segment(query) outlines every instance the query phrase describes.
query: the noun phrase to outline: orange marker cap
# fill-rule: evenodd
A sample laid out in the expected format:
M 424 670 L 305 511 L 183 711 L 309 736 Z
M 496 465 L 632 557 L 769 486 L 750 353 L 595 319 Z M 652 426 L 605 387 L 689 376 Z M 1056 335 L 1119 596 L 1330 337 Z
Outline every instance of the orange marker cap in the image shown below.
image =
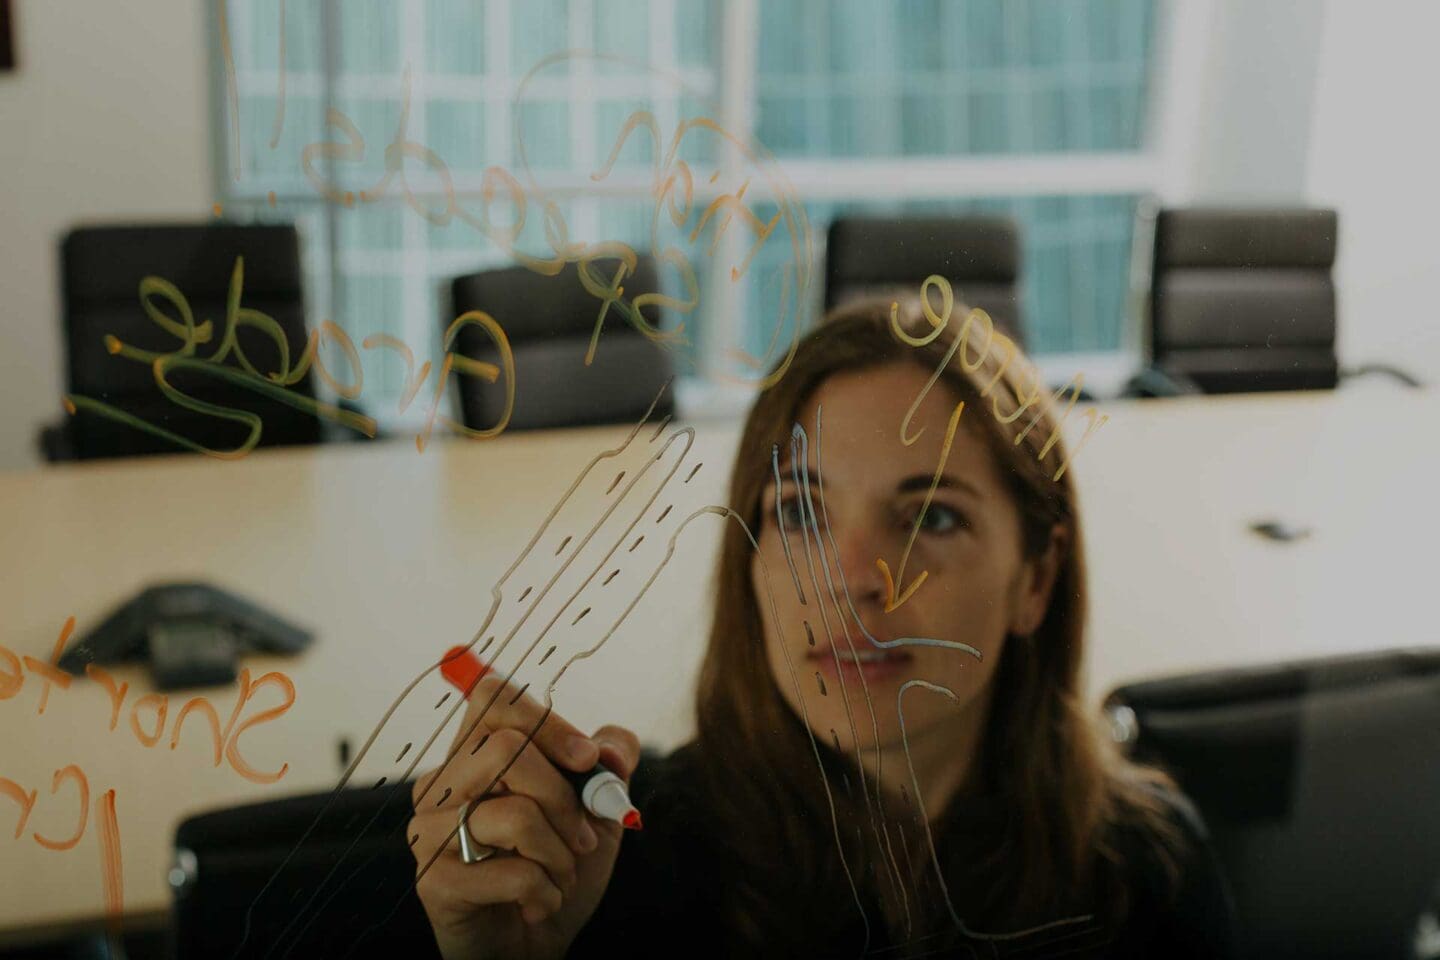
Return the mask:
M 486 667 L 478 656 L 465 646 L 456 646 L 449 649 L 441 662 L 441 673 L 447 680 L 467 697 L 486 672 Z

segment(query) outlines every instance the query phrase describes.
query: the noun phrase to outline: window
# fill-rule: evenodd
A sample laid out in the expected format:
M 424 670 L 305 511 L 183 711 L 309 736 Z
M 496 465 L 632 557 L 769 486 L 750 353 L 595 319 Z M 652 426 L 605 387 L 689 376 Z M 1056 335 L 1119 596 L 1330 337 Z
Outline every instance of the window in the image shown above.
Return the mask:
M 1123 343 L 1132 226 L 1138 197 L 1154 187 L 1148 171 L 1134 162 L 1146 146 L 1145 123 L 1156 13 L 1154 0 L 1059 3 L 1042 0 L 914 0 L 878 5 L 863 0 L 769 0 L 759 5 L 758 60 L 754 90 L 757 136 L 785 162 L 817 231 L 841 213 L 996 213 L 1019 223 L 1024 243 L 1024 297 L 1031 351 L 1038 354 L 1113 351 Z
M 223 57 L 214 57 L 221 200 L 229 216 L 296 220 L 305 235 L 313 319 L 332 318 L 357 340 L 381 332 L 436 352 L 451 277 L 510 261 L 509 254 L 462 222 L 436 226 L 406 207 L 401 189 L 372 202 L 326 203 L 316 179 L 357 195 L 384 177 L 386 151 L 404 115 L 406 136 L 443 158 L 461 203 L 479 201 L 485 167 L 499 164 L 553 199 L 572 240 L 620 240 L 644 249 L 654 207 L 650 170 L 656 151 L 639 134 L 627 138 L 606 178 L 594 179 L 634 110 L 653 112 L 664 140 L 681 120 L 707 115 L 772 151 L 808 217 L 811 239 L 819 241 L 831 217 L 843 212 L 976 211 L 1011 215 L 1023 229 L 1026 332 L 1037 355 L 1116 351 L 1124 343 L 1131 226 L 1138 198 L 1156 187 L 1147 131 L 1157 0 L 1094 0 L 1077 4 L 1032 0 L 914 0 L 890 5 L 858 0 L 606 0 L 367 0 L 288 5 L 278 0 L 230 0 L 228 17 L 237 109 L 232 119 Z M 698 309 L 684 318 L 669 310 L 661 323 L 686 328 L 681 373 L 697 380 L 756 375 L 731 347 L 762 357 L 787 318 L 775 294 L 794 282 L 793 248 L 768 240 L 733 282 L 728 268 L 745 263 L 749 247 L 733 230 L 720 245 L 695 236 L 685 246 L 702 290 Z M 746 182 L 744 172 L 727 168 L 716 137 L 686 135 L 680 155 L 695 169 L 697 205 Z M 393 415 L 404 389 L 404 369 L 366 351 L 366 397 L 377 416 Z M 343 139 L 325 119 L 332 108 L 349 117 L 366 144 L 364 159 L 301 163 L 307 144 Z M 406 184 L 421 202 L 443 206 L 445 184 L 421 162 L 406 163 Z M 518 247 L 545 251 L 544 218 L 531 211 Z M 755 186 L 747 199 L 762 222 L 780 209 Z M 820 302 L 814 286 L 794 307 L 801 319 Z M 682 282 L 662 267 L 667 286 Z

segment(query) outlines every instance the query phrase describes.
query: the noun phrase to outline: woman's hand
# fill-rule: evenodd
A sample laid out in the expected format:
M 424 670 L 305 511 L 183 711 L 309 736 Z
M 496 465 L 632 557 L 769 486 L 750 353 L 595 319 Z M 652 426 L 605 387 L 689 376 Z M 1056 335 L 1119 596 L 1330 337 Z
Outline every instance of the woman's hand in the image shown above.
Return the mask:
M 561 958 L 596 908 L 612 874 L 623 832 L 619 824 L 590 816 L 556 767 L 583 772 L 600 760 L 628 782 L 639 760 L 639 742 L 632 732 L 616 726 L 601 727 L 591 739 L 553 712 L 546 718 L 541 704 L 488 676 L 475 687 L 448 763 L 418 779 L 413 792 L 415 814 L 407 831 L 417 863 L 417 891 L 445 958 Z M 464 864 L 459 857 L 458 820 L 461 805 L 475 799 L 467 822 L 476 843 L 500 848 L 496 854 L 476 864 Z

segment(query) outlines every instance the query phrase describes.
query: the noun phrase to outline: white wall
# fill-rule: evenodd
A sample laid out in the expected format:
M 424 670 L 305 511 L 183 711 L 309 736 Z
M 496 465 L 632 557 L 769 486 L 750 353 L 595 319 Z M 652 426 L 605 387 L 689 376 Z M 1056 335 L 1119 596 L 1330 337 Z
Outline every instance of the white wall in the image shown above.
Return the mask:
M 1186 202 L 1249 203 L 1303 203 L 1305 170 L 1309 157 L 1312 106 L 1324 10 L 1315 0 L 1208 0 L 1208 24 L 1198 20 L 1197 26 L 1208 26 L 1208 38 L 1176 37 L 1177 44 L 1203 44 L 1206 56 L 1201 71 L 1202 90 L 1196 100 L 1196 117 L 1178 117 L 1176 122 L 1195 125 Z
M 18 71 L 0 75 L 0 168 L 6 180 L 0 192 L 0 429 L 0 470 L 38 463 L 34 440 L 38 423 L 62 418 L 63 358 L 59 313 L 58 241 L 68 227 L 80 221 L 132 217 L 206 218 L 212 201 L 205 3 L 81 3 L 32 0 L 15 4 Z
M 1340 295 L 1340 351 L 1343 364 L 1382 360 L 1398 364 L 1430 383 L 1440 383 L 1440 298 L 1435 290 L 1440 280 L 1440 139 L 1432 92 L 1440 86 L 1440 60 L 1433 43 L 1440 30 L 1440 4 L 1390 0 L 1328 0 L 1326 9 L 1313 117 L 1306 193 L 1310 202 L 1340 209 L 1340 239 L 1336 277 Z
M 1264 203 L 1332 206 L 1341 213 L 1335 279 L 1339 297 L 1339 355 L 1343 367 L 1378 361 L 1396 364 L 1430 382 L 1440 383 L 1440 323 L 1431 318 L 1432 280 L 1440 276 L 1440 136 L 1426 98 L 1440 83 L 1440 62 L 1429 39 L 1440 33 L 1440 4 L 1393 0 L 1168 0 L 1183 26 L 1173 57 L 1190 55 L 1195 63 L 1181 72 L 1180 82 L 1193 87 L 1176 91 L 1169 102 L 1180 107 L 1166 133 L 1181 148 L 1168 155 L 1166 203 Z

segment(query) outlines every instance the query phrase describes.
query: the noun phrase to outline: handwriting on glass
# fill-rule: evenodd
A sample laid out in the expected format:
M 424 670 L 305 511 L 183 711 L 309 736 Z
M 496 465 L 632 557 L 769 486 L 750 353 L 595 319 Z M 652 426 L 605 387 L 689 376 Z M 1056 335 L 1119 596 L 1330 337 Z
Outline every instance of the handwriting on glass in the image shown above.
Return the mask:
M 754 177 L 747 178 L 736 190 L 718 195 L 698 216 L 686 239 L 694 244 L 713 222 L 711 253 L 733 222 L 749 229 L 755 242 L 729 274 L 736 283 L 780 223 L 784 224 L 791 243 L 791 261 L 767 355 L 773 351 L 788 310 L 792 274 L 796 310 L 804 297 L 809 274 L 810 246 L 808 222 L 792 188 L 779 173 L 767 151 L 703 116 L 679 122 L 661 160 L 663 137 L 654 114 L 643 109 L 632 112 L 623 123 L 606 163 L 590 177 L 597 182 L 607 179 L 627 139 L 639 129 L 651 134 L 654 158 L 651 191 L 655 204 L 650 221 L 651 251 L 658 262 L 676 268 L 685 291 L 683 299 L 649 291 L 626 299 L 622 281 L 637 268 L 638 252 L 623 241 L 584 242 L 570 239 L 569 226 L 558 204 L 543 191 L 524 166 L 528 187 L 510 171 L 493 164 L 481 173 L 478 214 L 460 203 L 448 163 L 433 148 L 409 138 L 410 75 L 404 77 L 400 116 L 394 136 L 384 151 L 385 171 L 373 185 L 356 191 L 325 177 L 317 162 L 360 162 L 365 158 L 368 144 L 355 122 L 338 108 L 326 111 L 326 127 L 344 138 L 311 143 L 301 150 L 301 168 L 317 192 L 329 201 L 350 207 L 357 202 L 373 203 L 387 196 L 397 178 L 407 206 L 432 225 L 446 227 L 457 221 L 475 229 L 523 267 L 552 278 L 573 262 L 583 287 L 601 303 L 585 362 L 592 362 L 599 333 L 612 305 L 640 333 L 660 344 L 683 344 L 683 323 L 670 332 L 657 328 L 642 312 L 645 307 L 664 307 L 688 316 L 700 303 L 697 273 L 681 248 L 659 242 L 662 211 L 676 229 L 685 227 L 694 211 L 694 177 L 687 163 L 676 156 L 683 141 L 693 133 L 708 133 L 736 149 L 767 186 L 779 212 L 764 221 L 747 206 L 746 196 Z M 551 256 L 534 256 L 518 247 L 531 203 L 538 203 Z M 428 205 L 408 184 L 405 159 L 419 160 L 438 182 L 443 203 Z M 571 51 L 544 58 L 520 81 L 511 109 L 518 109 L 527 83 L 540 69 L 580 55 Z M 779 367 L 758 382 L 761 387 L 772 385 L 785 372 L 799 336 L 792 336 L 789 353 Z M 512 209 L 510 223 L 496 222 L 491 209 L 501 195 Z M 767 361 L 734 348 L 729 354 L 757 371 Z M 594 269 L 597 260 L 619 261 L 609 278 Z M 524 159 L 523 127 L 518 151 Z
M 680 246 L 660 240 L 662 218 L 693 245 L 710 229 L 712 254 L 733 223 L 744 227 L 752 242 L 728 274 L 733 283 L 744 277 L 757 253 L 783 223 L 790 242 L 790 260 L 782 270 L 774 330 L 762 357 L 733 346 L 725 354 L 752 370 L 763 371 L 789 318 L 795 318 L 787 354 L 755 384 L 764 389 L 783 377 L 798 343 L 799 316 L 809 283 L 811 242 L 805 211 L 766 149 L 702 116 L 678 122 L 667 146 L 654 114 L 638 109 L 623 121 L 607 160 L 590 178 L 597 183 L 609 177 L 624 145 L 637 131 L 650 134 L 653 156 L 651 193 L 655 204 L 650 221 L 650 249 L 657 262 L 675 269 L 686 294 L 680 298 L 650 291 L 627 295 L 623 281 L 637 270 L 638 252 L 623 241 L 573 241 L 561 207 L 537 185 L 525 159 L 523 128 L 517 126 L 518 145 L 528 185 L 500 166 L 488 166 L 481 175 L 478 214 L 460 203 L 447 162 L 435 150 L 408 137 L 411 78 L 406 69 L 398 128 L 384 151 L 385 171 L 375 183 L 357 191 L 328 179 L 319 166 L 363 161 L 368 146 L 355 121 L 337 108 L 327 110 L 325 128 L 342 138 L 309 143 L 300 150 L 301 170 L 322 198 L 348 207 L 383 200 L 397 183 L 407 205 L 432 225 L 468 224 L 527 269 L 549 277 L 575 262 L 580 283 L 599 303 L 584 363 L 592 364 L 605 320 L 612 308 L 645 337 L 666 347 L 685 343 L 683 322 L 665 332 L 643 314 L 646 307 L 691 314 L 701 301 L 695 268 Z M 239 305 L 244 263 L 236 260 L 221 343 L 210 357 L 196 358 L 195 347 L 213 341 L 211 322 L 197 324 L 182 293 L 162 277 L 146 277 L 140 284 L 140 302 L 153 322 L 181 340 L 179 349 L 166 353 L 147 352 L 110 336 L 104 341 L 110 353 L 151 365 L 158 388 L 174 404 L 202 415 L 237 423 L 249 430 L 246 439 L 231 450 L 212 449 L 95 398 L 69 394 L 63 404 L 72 417 L 82 410 L 120 422 L 192 451 L 226 459 L 242 458 L 258 445 L 264 426 L 256 413 L 202 401 L 176 388 L 166 377 L 172 370 L 190 370 L 217 378 L 373 437 L 375 419 L 289 390 L 313 367 L 319 379 L 344 400 L 356 399 L 364 383 L 357 349 L 341 328 L 328 320 L 312 333 L 298 363 L 291 368 L 286 335 L 272 317 Z M 431 409 L 415 445 L 425 450 L 450 371 L 496 382 L 502 370 L 449 350 L 459 329 L 468 323 L 483 326 L 499 346 L 506 379 L 506 409 L 496 426 L 478 431 L 441 416 L 442 422 L 460 434 L 483 440 L 503 432 L 513 408 L 513 360 L 503 328 L 487 314 L 475 310 L 457 318 L 447 331 Z M 702 210 L 695 200 L 695 174 L 678 153 L 685 140 L 698 135 L 709 135 L 736 152 L 751 171 L 737 189 L 706 188 L 717 194 Z M 393 337 L 378 333 L 362 340 L 362 349 L 392 349 L 407 364 L 400 413 L 408 408 L 432 369 L 428 360 L 416 370 L 413 350 Z M 253 326 L 274 341 L 281 354 L 278 369 L 262 375 L 246 357 L 234 335 L 239 326 Z M 551 256 L 533 256 L 518 247 L 531 204 L 538 204 Z M 406 158 L 419 161 L 440 186 L 443 204 L 426 204 L 407 181 Z M 232 124 L 232 161 L 238 131 L 225 2 L 218 0 Z M 540 60 L 521 80 L 511 107 L 518 110 L 529 80 L 545 67 L 580 56 L 621 59 L 569 50 Z M 319 345 L 328 338 L 343 352 L 350 373 L 343 383 L 319 356 Z M 767 220 L 757 215 L 745 197 L 758 177 L 778 211 Z M 284 9 L 281 5 L 281 95 L 270 148 L 275 149 L 283 122 Z M 509 223 L 498 222 L 492 214 L 498 195 L 511 209 Z M 166 300 L 179 316 L 166 316 L 153 300 Z M 612 271 L 599 270 L 599 261 L 615 261 Z M 232 354 L 239 367 L 224 364 Z
M 252 681 L 248 669 L 239 671 L 239 693 L 223 728 L 217 710 L 206 696 L 192 697 L 177 710 L 168 739 L 170 750 L 177 749 L 186 720 L 194 713 L 208 721 L 214 767 L 226 762 L 237 775 L 256 784 L 274 784 L 290 769 L 287 762 L 270 772 L 255 768 L 241 752 L 240 737 L 248 730 L 283 716 L 295 703 L 295 687 L 284 673 L 269 672 Z M 20 656 L 0 645 L 0 702 L 16 699 L 28 682 L 41 683 L 36 712 L 44 716 L 52 689 L 69 690 L 73 677 L 55 665 L 76 625 L 73 615 L 63 625 L 48 662 L 27 655 Z M 115 789 L 102 792 L 94 817 L 101 847 L 101 866 L 107 914 L 118 915 L 122 905 L 120 836 Z M 51 851 L 71 850 L 83 839 L 90 817 L 91 781 L 82 768 L 74 763 L 56 768 L 51 781 L 50 796 L 59 797 L 63 787 L 74 793 L 77 809 L 76 829 L 69 837 L 53 838 L 31 830 L 33 842 Z M 153 748 L 164 740 L 170 705 L 170 696 L 150 693 L 138 696 L 129 704 L 128 729 L 142 747 Z M 21 840 L 39 799 L 39 788 L 28 789 L 11 779 L 0 775 L 0 797 L 9 798 L 19 809 L 11 839 Z M 104 688 L 110 701 L 109 732 L 117 730 L 129 691 L 129 682 L 117 682 L 107 670 L 89 663 L 86 674 Z M 264 687 L 276 687 L 282 698 L 278 705 L 244 716 L 253 696 Z
M 231 450 L 214 450 L 179 434 L 150 423 L 104 401 L 75 394 L 65 395 L 66 410 L 73 414 L 82 409 L 137 428 L 191 450 L 223 459 L 236 459 L 250 452 L 260 441 L 264 424 L 254 412 L 199 400 L 182 392 L 166 379 L 167 372 L 178 369 L 202 372 L 373 437 L 376 431 L 375 419 L 291 390 L 313 367 L 317 376 L 342 398 L 353 400 L 363 391 L 363 369 L 354 343 L 341 327 L 328 320 L 311 332 L 299 361 L 291 367 L 289 339 L 274 318 L 258 310 L 241 306 L 244 278 L 244 258 L 237 257 L 231 276 L 223 333 L 212 355 L 197 358 L 195 347 L 213 342 L 215 329 L 209 319 L 197 325 L 187 298 L 174 284 L 156 275 L 142 278 L 139 289 L 141 306 L 156 325 L 181 341 L 178 348 L 166 354 L 143 350 L 108 335 L 105 342 L 110 353 L 151 366 L 157 386 L 170 401 L 183 408 L 250 427 L 246 440 Z M 498 435 L 508 424 L 514 401 L 514 359 L 505 331 L 493 317 L 479 310 L 463 313 L 451 323 L 442 340 L 445 349 L 424 428 L 416 437 L 417 450 L 424 451 L 434 425 L 450 372 L 474 376 L 494 383 L 505 374 L 506 404 L 497 425 L 481 431 L 440 415 L 440 421 L 459 434 L 482 439 Z M 367 350 L 382 348 L 395 352 L 406 364 L 406 388 L 398 408 L 404 413 L 431 373 L 431 361 L 424 361 L 417 373 L 413 351 L 404 342 L 382 333 L 365 338 L 360 346 Z M 486 330 L 499 348 L 501 366 L 479 361 L 450 349 L 461 330 L 469 324 Z M 236 336 L 241 326 L 256 328 L 274 341 L 279 355 L 276 369 L 262 374 L 246 355 Z M 326 364 L 318 348 L 325 337 L 337 343 L 350 369 L 343 383 Z M 166 301 L 176 314 L 167 316 L 155 300 Z M 233 358 L 238 367 L 225 363 Z
M 900 440 L 907 446 L 916 442 L 924 429 L 910 436 L 909 422 L 941 374 L 959 352 L 961 366 L 967 374 L 979 371 L 997 347 L 1005 356 L 979 396 L 986 399 L 1019 353 L 1012 339 L 996 331 L 987 311 L 972 307 L 930 380 L 915 398 L 900 425 Z M 1016 409 L 1006 414 L 1001 411 L 999 394 L 991 398 L 991 409 L 996 420 L 1003 424 L 1013 423 L 1033 406 L 1037 407 L 1028 425 L 1012 440 L 1018 446 L 1068 389 L 1072 393 L 1063 414 L 1053 425 L 1051 435 L 1036 457 L 1043 463 L 1061 437 L 1063 427 L 1077 401 L 1084 384 L 1083 374 L 1078 372 L 1051 397 L 1047 397 L 1042 378 L 1032 366 L 1022 363 L 1021 371 L 1029 386 L 1028 396 L 1022 391 Z M 910 598 L 928 576 L 925 570 L 904 587 L 904 571 L 922 519 L 929 507 L 948 458 L 965 404 L 957 402 L 947 426 L 940 457 L 931 486 L 910 533 L 896 575 L 882 557 L 875 560 L 887 587 L 886 612 L 896 609 Z M 921 284 L 920 305 L 933 331 L 921 337 L 912 336 L 899 323 L 898 304 L 892 303 L 890 328 L 894 336 L 911 347 L 922 347 L 936 340 L 950 324 L 955 306 L 952 286 L 943 276 L 931 275 Z M 1088 408 L 1083 414 L 1090 421 L 1079 443 L 1062 461 L 1050 479 L 1058 482 L 1092 435 L 1110 418 Z M 985 345 L 972 363 L 967 352 L 971 331 L 982 322 L 986 331 Z M 936 312 L 929 296 L 932 286 L 940 292 L 941 312 Z

